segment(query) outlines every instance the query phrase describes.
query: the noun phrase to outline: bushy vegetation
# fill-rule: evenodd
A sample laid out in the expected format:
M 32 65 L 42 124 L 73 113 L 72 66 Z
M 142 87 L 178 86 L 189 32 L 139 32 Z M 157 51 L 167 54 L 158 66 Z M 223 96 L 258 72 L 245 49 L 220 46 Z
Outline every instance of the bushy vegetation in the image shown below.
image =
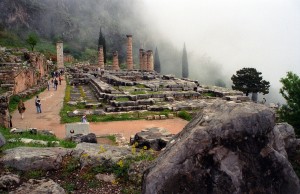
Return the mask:
M 178 117 L 182 118 L 183 119 L 188 121 L 192 120 L 192 115 L 186 111 L 181 111 L 178 113 Z

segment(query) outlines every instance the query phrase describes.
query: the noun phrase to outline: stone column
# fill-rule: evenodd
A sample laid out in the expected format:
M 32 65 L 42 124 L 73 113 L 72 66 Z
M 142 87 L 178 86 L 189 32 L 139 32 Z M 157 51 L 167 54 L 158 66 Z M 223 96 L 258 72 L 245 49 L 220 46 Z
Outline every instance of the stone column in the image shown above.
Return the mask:
M 62 41 L 58 41 L 56 44 L 57 56 L 57 65 L 58 69 L 64 68 L 64 64 L 63 51 L 63 43 Z
M 112 70 L 114 70 L 118 71 L 120 69 L 119 66 L 118 53 L 119 52 L 115 51 L 113 53 L 113 63 Z
M 98 64 L 101 69 L 104 69 L 104 58 L 103 47 L 104 46 L 100 45 L 98 53 Z
M 142 65 L 143 69 L 142 70 L 146 71 L 147 69 L 147 56 L 146 52 L 144 52 L 142 53 L 143 63 L 143 67 Z
M 153 54 L 152 50 L 148 50 L 146 56 L 147 54 L 147 71 L 153 71 L 154 69 L 153 58 Z
M 127 61 L 126 59 L 127 66 L 127 70 L 133 70 L 133 60 L 132 45 L 132 35 L 127 35 Z
M 144 70 L 143 63 L 143 55 L 144 49 L 139 49 L 139 60 L 140 70 Z

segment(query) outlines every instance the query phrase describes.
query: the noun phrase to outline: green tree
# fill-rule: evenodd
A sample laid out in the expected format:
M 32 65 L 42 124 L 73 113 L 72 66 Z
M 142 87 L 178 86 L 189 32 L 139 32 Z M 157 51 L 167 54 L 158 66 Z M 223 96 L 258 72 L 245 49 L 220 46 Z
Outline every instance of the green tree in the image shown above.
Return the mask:
M 215 86 L 222 87 L 224 87 L 225 89 L 226 85 L 225 82 L 221 79 L 217 79 L 215 82 Z
M 280 92 L 282 95 L 286 100 L 287 104 L 282 106 L 279 110 L 280 119 L 287 122 L 293 126 L 295 128 L 296 134 L 300 135 L 300 80 L 299 76 L 291 72 L 287 72 L 287 76 L 285 78 L 281 78 L 280 81 L 283 85 L 283 86 L 284 87 L 280 88 Z
M 261 75 L 262 73 L 257 71 L 255 68 L 244 68 L 242 69 L 237 71 L 236 74 L 231 77 L 231 81 L 232 79 L 234 86 L 233 84 L 232 89 L 241 91 L 247 95 L 248 97 L 249 93 L 252 93 L 252 99 L 253 101 L 257 101 L 256 96 L 257 98 L 257 93 L 259 93 L 268 94 L 269 92 L 270 83 L 267 81 L 263 80 L 262 76 Z
M 104 63 L 106 63 L 106 42 L 105 38 L 102 33 L 101 26 L 100 29 L 98 43 L 98 52 L 101 45 L 103 46 L 104 59 Z
M 184 78 L 188 78 L 189 74 L 188 64 L 187 53 L 185 43 L 184 44 L 182 59 L 182 77 Z
M 161 72 L 161 67 L 158 51 L 156 46 L 155 52 L 155 56 L 153 57 L 155 57 L 154 62 L 154 70 L 159 73 Z
M 27 38 L 26 41 L 30 46 L 32 51 L 34 50 L 34 48 L 39 41 L 39 36 L 38 38 L 37 34 L 33 33 L 30 33 Z

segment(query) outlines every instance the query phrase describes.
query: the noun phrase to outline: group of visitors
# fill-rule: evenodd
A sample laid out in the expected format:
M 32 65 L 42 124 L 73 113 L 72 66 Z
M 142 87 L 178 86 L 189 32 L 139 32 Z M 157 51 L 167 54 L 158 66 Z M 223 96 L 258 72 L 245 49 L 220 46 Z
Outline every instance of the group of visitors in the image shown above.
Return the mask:
M 49 92 L 51 85 L 56 91 L 57 89 L 58 84 L 61 85 L 62 77 L 62 76 L 64 72 L 63 70 L 58 70 L 60 71 L 55 71 L 51 72 L 52 79 L 47 82 L 47 87 Z
M 26 108 L 24 103 L 21 99 L 18 104 L 18 112 L 20 113 L 21 117 L 21 119 L 24 119 L 24 113 L 26 109 Z M 41 99 L 40 101 L 39 96 L 36 96 L 35 100 L 35 104 L 37 112 L 38 113 L 42 113 L 41 104 Z

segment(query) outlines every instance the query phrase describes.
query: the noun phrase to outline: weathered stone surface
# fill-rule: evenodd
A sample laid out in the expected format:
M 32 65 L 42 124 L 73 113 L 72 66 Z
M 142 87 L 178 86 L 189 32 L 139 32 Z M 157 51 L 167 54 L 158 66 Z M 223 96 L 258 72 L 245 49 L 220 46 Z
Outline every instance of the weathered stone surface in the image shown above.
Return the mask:
M 154 127 L 152 128 L 150 128 L 144 129 L 140 132 L 137 133 L 131 141 L 131 145 L 135 144 L 134 145 L 139 148 L 143 148 L 147 147 L 147 149 L 152 149 L 158 151 L 159 151 L 165 147 L 166 147 L 167 143 L 172 139 L 173 135 L 174 134 L 169 133 L 166 129 Z
M 1 133 L 0 131 L 0 147 L 6 144 L 6 141 L 4 137 Z
M 298 145 L 299 147 L 300 143 L 300 139 L 296 139 L 296 136 L 293 127 L 287 123 L 278 123 L 280 124 L 276 124 L 273 130 L 269 135 L 270 143 L 269 141 L 270 147 L 272 147 L 276 150 L 281 154 L 287 158 L 288 158 L 288 155 L 293 155 L 295 152 Z
M 75 147 L 76 156 L 80 157 L 80 160 L 81 166 L 91 165 L 92 166 L 102 165 L 106 165 L 110 166 L 116 163 L 120 160 L 123 159 L 128 156 L 131 156 L 131 151 L 129 148 L 113 146 L 110 145 L 85 143 L 80 143 Z
M 84 134 L 79 134 L 73 135 L 70 137 L 71 141 L 73 141 L 79 143 L 83 142 L 90 143 L 97 143 L 97 139 L 95 134 L 93 133 L 88 133 L 90 134 L 82 135 Z
M 132 163 L 129 168 L 128 173 L 129 180 L 139 185 L 142 183 L 142 177 L 145 170 L 150 166 L 151 162 L 152 161 L 143 160 L 141 161 Z
M 102 174 L 100 173 L 95 176 L 98 180 L 106 182 L 111 183 L 115 182 L 116 178 L 114 174 L 108 174 L 110 175 L 106 174 Z
M 65 192 L 63 188 L 58 184 L 53 181 L 54 180 L 48 179 L 37 180 L 35 179 L 31 179 L 27 182 L 22 184 L 17 190 L 10 192 L 12 194 L 49 194 L 47 193 L 56 194 L 65 194 Z
M 273 141 L 268 135 L 271 133 L 275 125 L 275 113 L 264 105 L 247 102 L 241 103 L 219 101 L 207 107 L 202 111 L 177 135 L 160 155 L 152 166 L 148 169 L 144 175 L 143 184 L 143 194 L 162 193 L 268 193 L 300 193 L 300 189 L 299 180 L 287 158 L 268 144 Z
M 20 181 L 20 179 L 19 175 L 13 174 L 6 174 L 1 176 L 0 177 L 0 189 L 7 189 L 13 186 L 18 185 L 19 185 Z
M 46 148 L 24 147 L 19 147 L 17 148 L 9 149 L 4 151 L 4 156 L 0 158 L 0 162 L 1 162 L 6 166 L 14 168 L 20 170 L 24 171 L 37 170 L 37 169 L 42 170 L 47 170 L 58 169 L 61 167 L 61 163 L 64 156 L 69 154 L 71 153 L 71 149 L 59 148 Z
M 71 123 L 65 124 L 66 137 L 68 138 L 72 136 L 72 135 L 81 134 L 88 134 L 89 132 L 89 123 L 82 123 L 79 122 L 75 123 Z

